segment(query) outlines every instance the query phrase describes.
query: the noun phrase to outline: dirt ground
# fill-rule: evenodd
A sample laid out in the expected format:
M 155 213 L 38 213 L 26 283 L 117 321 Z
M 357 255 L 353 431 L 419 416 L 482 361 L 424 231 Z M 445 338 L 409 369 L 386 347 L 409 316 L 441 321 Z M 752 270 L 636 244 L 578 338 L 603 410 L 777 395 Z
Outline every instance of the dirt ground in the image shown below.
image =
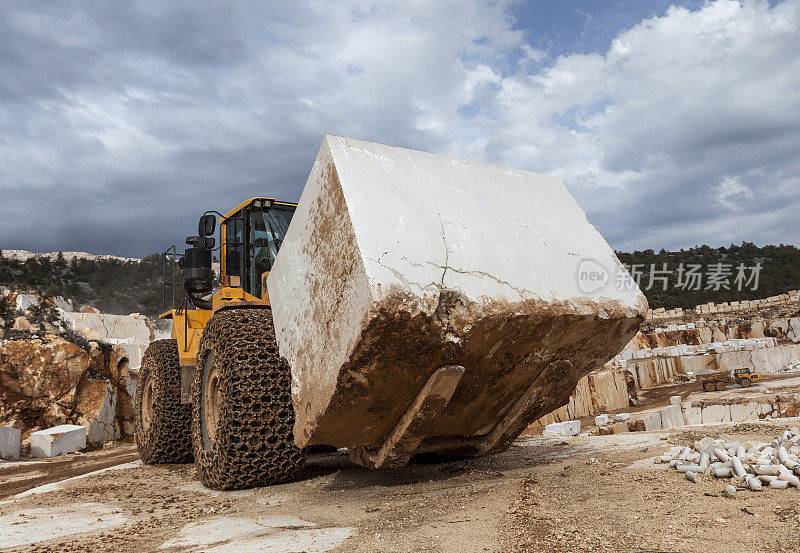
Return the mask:
M 689 445 L 700 436 L 771 440 L 785 428 L 800 425 L 796 418 L 773 421 L 610 436 L 580 436 L 564 439 L 529 436 L 520 439 L 505 453 L 491 457 L 411 466 L 396 470 L 372 471 L 351 464 L 344 452 L 312 456 L 299 482 L 238 492 L 213 492 L 199 485 L 192 465 L 141 466 L 132 445 L 43 461 L 0 464 L 0 550 L 35 552 L 91 552 L 113 550 L 117 553 L 153 551 L 272 552 L 495 552 L 628 551 L 711 552 L 737 550 L 752 552 L 797 552 L 800 548 L 800 489 L 768 490 L 758 493 L 741 490 L 733 500 L 719 496 L 724 483 L 708 478 L 695 485 L 652 459 L 675 444 Z M 66 481 L 62 478 L 109 467 L 110 462 L 117 468 Z

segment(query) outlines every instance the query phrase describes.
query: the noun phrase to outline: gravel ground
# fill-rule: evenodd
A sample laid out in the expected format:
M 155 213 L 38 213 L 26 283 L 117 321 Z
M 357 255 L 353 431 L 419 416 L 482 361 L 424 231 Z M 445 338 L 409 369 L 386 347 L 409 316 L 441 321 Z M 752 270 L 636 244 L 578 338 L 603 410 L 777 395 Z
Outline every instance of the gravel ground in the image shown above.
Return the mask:
M 239 492 L 211 492 L 198 483 L 192 465 L 142 466 L 129 462 L 136 450 L 130 445 L 42 462 L 0 463 L 0 550 L 33 552 L 158 551 L 269 552 L 374 551 L 412 552 L 601 551 L 728 551 L 733 547 L 750 552 L 798 551 L 800 544 L 800 490 L 740 491 L 734 499 L 722 498 L 722 483 L 709 478 L 694 484 L 651 460 L 675 444 L 688 445 L 700 436 L 768 440 L 797 423 L 797 419 L 711 427 L 693 427 L 679 431 L 566 438 L 522 437 L 503 455 L 435 464 L 417 464 L 401 469 L 374 472 L 351 464 L 344 453 L 313 455 L 299 482 Z M 40 494 L 33 486 L 108 466 L 115 458 L 126 467 L 63 482 Z M 14 495 L 27 488 L 24 498 Z

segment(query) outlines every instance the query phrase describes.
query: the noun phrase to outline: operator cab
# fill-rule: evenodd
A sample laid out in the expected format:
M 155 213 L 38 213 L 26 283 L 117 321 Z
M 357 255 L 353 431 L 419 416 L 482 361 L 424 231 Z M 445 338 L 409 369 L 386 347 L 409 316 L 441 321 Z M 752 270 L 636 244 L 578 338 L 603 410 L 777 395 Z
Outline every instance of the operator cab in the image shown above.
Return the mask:
M 261 198 L 251 200 L 229 212 L 221 224 L 221 240 L 222 244 L 221 269 L 223 286 L 240 287 L 247 293 L 263 299 L 264 281 L 275 260 L 292 218 L 296 205 Z
M 186 294 L 191 304 L 201 309 L 212 309 L 212 301 L 205 296 L 213 290 L 212 252 L 219 248 L 221 263 L 221 283 L 223 287 L 240 288 L 245 292 L 260 299 L 266 299 L 266 277 L 271 269 L 287 231 L 296 207 L 294 203 L 282 202 L 269 198 L 251 198 L 224 215 L 217 212 L 206 212 L 200 219 L 198 231 L 199 236 L 188 237 L 185 242 L 189 245 L 180 261 Z M 216 249 L 213 235 L 217 220 L 214 213 L 220 214 L 220 246 Z

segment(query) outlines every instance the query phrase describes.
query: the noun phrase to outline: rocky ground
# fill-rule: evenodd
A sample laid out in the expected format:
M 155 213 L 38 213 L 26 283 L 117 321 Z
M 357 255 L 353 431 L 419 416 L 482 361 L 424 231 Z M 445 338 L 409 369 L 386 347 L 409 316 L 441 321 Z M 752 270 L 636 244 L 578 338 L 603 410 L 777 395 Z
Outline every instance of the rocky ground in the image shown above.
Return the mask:
M 503 455 L 444 463 L 420 463 L 398 470 L 371 471 L 351 464 L 343 453 L 312 456 L 299 482 L 239 492 L 214 492 L 201 487 L 191 465 L 140 466 L 133 444 L 50 460 L 0 464 L 0 547 L 3 551 L 52 552 L 114 551 L 313 552 L 318 551 L 477 552 L 646 551 L 723 552 L 734 546 L 743 551 L 795 552 L 800 541 L 800 489 L 740 492 L 731 500 L 719 495 L 724 483 L 708 478 L 694 485 L 664 465 L 653 463 L 653 458 L 676 444 L 689 445 L 701 436 L 767 440 L 799 422 L 796 418 L 669 431 L 566 438 L 522 437 Z M 103 472 L 65 481 L 69 477 L 105 468 Z

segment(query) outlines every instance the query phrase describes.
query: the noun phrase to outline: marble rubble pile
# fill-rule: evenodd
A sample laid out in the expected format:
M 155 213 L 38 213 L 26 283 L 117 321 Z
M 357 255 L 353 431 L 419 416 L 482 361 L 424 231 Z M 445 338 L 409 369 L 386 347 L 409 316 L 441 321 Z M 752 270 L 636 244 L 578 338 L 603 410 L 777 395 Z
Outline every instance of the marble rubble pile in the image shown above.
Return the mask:
M 725 491 L 725 495 L 733 496 L 736 488 L 746 488 L 757 492 L 766 487 L 777 489 L 800 488 L 800 429 L 793 428 L 783 432 L 781 436 L 769 443 L 728 441 L 717 440 L 707 437 L 695 442 L 692 447 L 687 447 L 674 449 L 655 459 L 655 463 L 667 463 L 692 482 L 713 477 L 731 482 Z

